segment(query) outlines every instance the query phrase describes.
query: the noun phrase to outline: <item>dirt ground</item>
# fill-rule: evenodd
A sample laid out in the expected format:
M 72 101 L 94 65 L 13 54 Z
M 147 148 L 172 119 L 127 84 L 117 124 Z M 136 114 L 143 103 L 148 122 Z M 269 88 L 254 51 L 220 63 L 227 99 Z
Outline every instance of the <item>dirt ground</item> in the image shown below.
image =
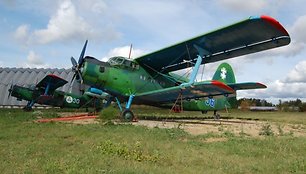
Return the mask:
M 254 137 L 259 137 L 261 133 L 265 133 L 268 131 L 272 132 L 275 136 L 290 135 L 298 137 L 302 136 L 306 136 L 306 126 L 302 124 L 294 124 L 280 123 L 264 121 L 245 120 L 233 119 L 228 119 L 212 120 L 206 119 L 208 120 L 166 120 L 162 121 L 142 120 L 138 120 L 137 122 L 127 123 L 123 123 L 119 121 L 115 121 L 115 124 L 131 124 L 137 126 L 145 126 L 151 128 L 156 128 L 154 127 L 163 128 L 179 128 L 193 135 L 198 135 L 210 133 L 224 134 L 225 133 L 232 133 L 236 135 L 244 135 Z M 68 121 L 76 124 L 94 124 L 99 122 L 95 119 L 84 119 L 80 120 Z
M 152 128 L 156 127 L 163 128 L 179 128 L 193 135 L 197 135 L 209 133 L 219 133 L 221 134 L 226 132 L 236 134 L 234 135 L 239 135 L 243 134 L 243 135 L 255 137 L 259 137 L 261 132 L 265 133 L 270 130 L 272 131 L 274 135 L 290 135 L 299 137 L 300 136 L 306 136 L 306 126 L 299 124 L 286 124 L 269 122 L 261 121 L 243 120 L 235 119 L 225 120 L 221 119 L 219 120 L 182 120 L 160 121 L 140 120 L 137 122 L 133 122 L 132 125 L 137 125 L 146 126 Z

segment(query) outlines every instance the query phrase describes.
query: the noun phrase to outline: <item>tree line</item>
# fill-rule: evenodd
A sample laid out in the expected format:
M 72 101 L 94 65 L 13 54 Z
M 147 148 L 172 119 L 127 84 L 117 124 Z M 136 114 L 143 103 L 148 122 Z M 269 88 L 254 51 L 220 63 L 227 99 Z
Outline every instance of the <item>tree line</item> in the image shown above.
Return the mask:
M 240 106 L 241 109 L 248 109 L 252 106 L 257 106 L 272 107 L 276 107 L 281 111 L 293 111 L 306 112 L 306 102 L 301 102 L 303 101 L 299 99 L 286 101 L 279 100 L 279 103 L 277 104 L 276 105 L 263 99 L 249 98 L 242 98 L 238 100 L 237 99 L 237 103 L 236 107 Z

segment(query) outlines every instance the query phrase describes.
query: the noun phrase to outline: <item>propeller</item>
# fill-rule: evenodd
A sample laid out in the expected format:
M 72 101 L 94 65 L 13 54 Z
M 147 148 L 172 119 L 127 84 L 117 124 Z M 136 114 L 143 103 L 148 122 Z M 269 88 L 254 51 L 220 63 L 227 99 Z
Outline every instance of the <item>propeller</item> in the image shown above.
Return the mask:
M 11 96 L 13 89 L 14 86 L 12 82 L 10 86 L 10 87 L 8 91 L 9 91 L 8 98 Z
M 71 62 L 73 66 L 72 67 L 72 71 L 74 71 L 74 74 L 72 78 L 70 83 L 72 84 L 75 78 L 78 80 L 80 80 L 81 84 L 83 84 L 83 79 L 81 75 L 81 71 L 80 70 L 84 61 L 84 57 L 88 41 L 89 40 L 86 40 L 82 50 L 80 56 L 78 60 L 78 63 L 73 56 L 72 58 L 71 56 Z

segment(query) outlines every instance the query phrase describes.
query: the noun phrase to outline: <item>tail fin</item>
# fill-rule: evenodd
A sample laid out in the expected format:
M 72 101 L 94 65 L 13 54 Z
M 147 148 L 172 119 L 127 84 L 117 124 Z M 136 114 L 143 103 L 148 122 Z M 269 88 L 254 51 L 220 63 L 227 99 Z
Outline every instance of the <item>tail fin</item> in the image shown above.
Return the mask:
M 223 63 L 221 64 L 220 64 L 215 73 L 212 80 L 217 80 L 222 82 L 226 84 L 229 83 L 234 83 L 236 82 L 234 73 L 232 67 L 227 63 Z
M 220 64 L 215 73 L 212 80 L 217 80 L 222 82 L 226 84 L 231 83 L 236 83 L 235 76 L 232 67 L 227 63 L 224 63 Z M 238 103 L 236 97 L 237 96 L 232 96 L 234 97 L 226 97 L 228 104 L 226 104 L 226 107 L 231 108 L 238 108 Z

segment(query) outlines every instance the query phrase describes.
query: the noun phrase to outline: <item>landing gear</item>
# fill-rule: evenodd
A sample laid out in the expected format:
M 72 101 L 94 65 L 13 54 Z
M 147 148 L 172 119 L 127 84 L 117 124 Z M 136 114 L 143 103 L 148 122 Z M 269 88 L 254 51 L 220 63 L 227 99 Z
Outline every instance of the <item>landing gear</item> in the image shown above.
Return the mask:
M 115 98 L 116 100 L 119 108 L 121 112 L 121 116 L 124 121 L 130 122 L 134 120 L 134 115 L 132 111 L 130 110 L 133 98 L 134 98 L 134 95 L 130 95 L 128 101 L 126 105 L 125 110 L 122 109 L 120 102 L 116 96 Z
M 121 115 L 124 120 L 129 122 L 133 121 L 134 117 L 134 115 L 132 111 L 128 109 L 127 109 L 123 111 Z
M 207 111 L 202 111 L 201 110 L 202 114 L 207 114 Z
M 220 119 L 220 115 L 218 114 L 216 110 L 214 112 L 214 118 L 215 120 L 219 120 Z
M 23 110 L 27 112 L 33 111 L 32 107 L 25 106 L 24 108 L 23 106 Z
M 34 104 L 34 100 L 30 101 L 29 101 L 25 107 L 24 106 L 23 110 L 28 112 L 30 111 L 33 111 L 32 107 Z

